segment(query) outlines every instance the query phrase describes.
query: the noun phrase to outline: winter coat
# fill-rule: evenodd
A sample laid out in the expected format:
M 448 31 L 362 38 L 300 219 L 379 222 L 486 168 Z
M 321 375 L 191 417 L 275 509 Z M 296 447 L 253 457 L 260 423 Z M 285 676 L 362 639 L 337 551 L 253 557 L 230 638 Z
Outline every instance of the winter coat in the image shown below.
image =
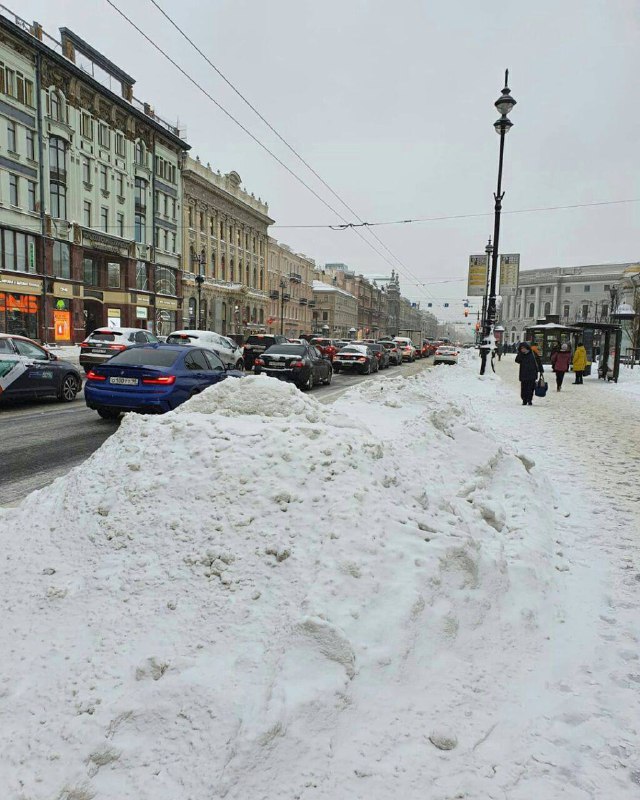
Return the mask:
M 551 356 L 551 361 L 552 367 L 555 372 L 568 372 L 571 359 L 571 352 L 567 350 L 565 351 L 555 351 Z
M 526 381 L 536 381 L 538 374 L 543 373 L 542 364 L 538 357 L 529 349 L 525 353 L 518 352 L 514 361 L 519 364 L 519 379 L 521 382 Z
M 572 361 L 574 371 L 585 371 L 587 364 L 587 356 L 585 347 L 581 345 L 577 347 L 575 352 L 573 356 L 573 363 Z

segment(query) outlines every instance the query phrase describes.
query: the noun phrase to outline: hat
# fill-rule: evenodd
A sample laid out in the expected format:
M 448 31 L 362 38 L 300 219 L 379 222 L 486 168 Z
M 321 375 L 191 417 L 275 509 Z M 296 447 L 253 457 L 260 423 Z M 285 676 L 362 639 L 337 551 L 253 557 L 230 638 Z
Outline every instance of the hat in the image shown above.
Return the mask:
M 562 343 L 561 346 L 561 351 L 568 351 L 568 344 L 566 343 Z

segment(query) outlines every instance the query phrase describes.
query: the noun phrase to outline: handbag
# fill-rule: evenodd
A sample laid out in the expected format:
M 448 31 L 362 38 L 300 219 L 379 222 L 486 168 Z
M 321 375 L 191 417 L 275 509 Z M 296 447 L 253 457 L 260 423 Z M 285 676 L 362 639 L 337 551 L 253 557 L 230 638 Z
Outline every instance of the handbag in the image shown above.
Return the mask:
M 543 397 L 546 395 L 548 388 L 548 384 L 541 375 L 537 383 L 534 390 L 536 397 Z

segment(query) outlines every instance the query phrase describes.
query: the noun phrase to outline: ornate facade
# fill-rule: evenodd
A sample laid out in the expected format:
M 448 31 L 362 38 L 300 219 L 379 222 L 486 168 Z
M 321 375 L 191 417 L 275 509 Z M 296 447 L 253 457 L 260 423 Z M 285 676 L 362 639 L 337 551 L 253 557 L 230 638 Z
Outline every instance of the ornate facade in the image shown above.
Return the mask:
M 269 305 L 267 272 L 268 226 L 274 222 L 268 215 L 268 204 L 242 189 L 240 176 L 234 171 L 225 175 L 188 157 L 183 165 L 182 176 L 184 204 L 182 222 L 185 230 L 183 260 L 184 307 L 183 326 L 190 329 L 199 328 L 214 330 L 222 334 L 245 337 L 251 333 L 266 332 Z
M 282 333 L 291 338 L 312 332 L 312 318 L 314 305 L 313 282 L 317 274 L 315 262 L 305 255 L 294 253 L 290 247 L 269 238 L 269 254 L 268 271 L 270 303 L 266 329 L 271 333 Z

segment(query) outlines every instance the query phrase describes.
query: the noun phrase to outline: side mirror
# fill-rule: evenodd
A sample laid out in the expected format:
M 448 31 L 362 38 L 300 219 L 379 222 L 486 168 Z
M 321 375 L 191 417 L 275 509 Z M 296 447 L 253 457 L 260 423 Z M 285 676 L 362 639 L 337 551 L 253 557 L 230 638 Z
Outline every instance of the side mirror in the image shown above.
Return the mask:
M 51 361 L 55 361 L 59 360 L 57 355 L 56 355 L 49 351 L 47 351 L 48 359 Z

